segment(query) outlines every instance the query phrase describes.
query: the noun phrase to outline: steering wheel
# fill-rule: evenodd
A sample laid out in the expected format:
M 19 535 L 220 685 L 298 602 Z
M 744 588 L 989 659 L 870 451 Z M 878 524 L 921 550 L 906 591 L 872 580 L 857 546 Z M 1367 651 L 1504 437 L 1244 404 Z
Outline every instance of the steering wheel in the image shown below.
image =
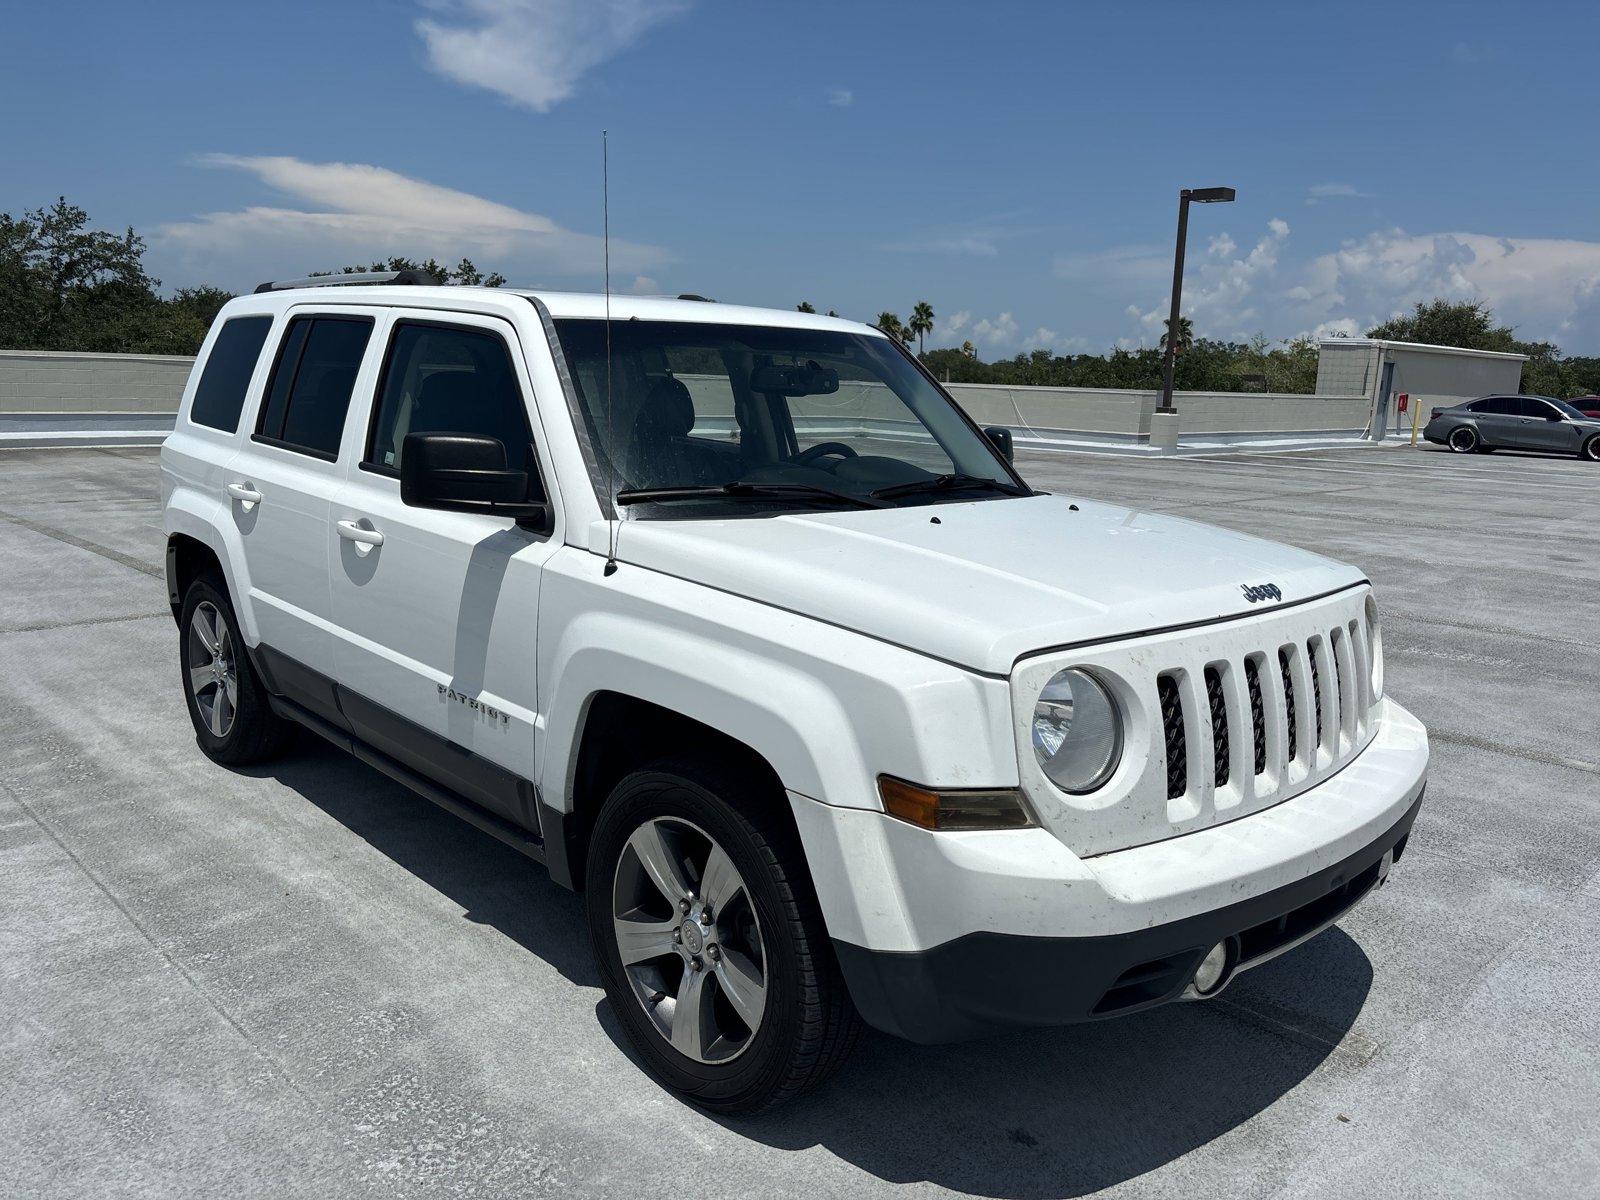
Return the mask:
M 858 452 L 851 446 L 843 442 L 831 441 L 816 444 L 794 456 L 790 461 L 798 465 L 808 465 L 820 458 L 830 455 L 836 455 L 846 458 L 859 457 Z

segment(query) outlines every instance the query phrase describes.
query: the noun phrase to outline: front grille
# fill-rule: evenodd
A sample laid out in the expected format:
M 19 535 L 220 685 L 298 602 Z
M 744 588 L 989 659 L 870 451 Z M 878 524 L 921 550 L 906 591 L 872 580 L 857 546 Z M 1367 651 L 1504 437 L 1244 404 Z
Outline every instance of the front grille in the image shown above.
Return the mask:
M 1216 789 L 1232 787 L 1237 793 L 1228 803 L 1261 798 L 1263 786 L 1279 791 L 1342 760 L 1360 743 L 1369 726 L 1372 698 L 1366 684 L 1368 632 L 1360 620 L 1328 626 L 1309 635 L 1298 630 L 1291 640 L 1260 650 L 1247 649 L 1223 660 L 1158 671 L 1156 680 L 1165 750 L 1167 800 L 1187 797 L 1205 802 Z M 1240 762 L 1251 762 L 1250 775 L 1242 780 L 1233 774 L 1233 743 L 1242 736 L 1250 739 L 1249 753 Z M 1187 747 L 1196 738 L 1203 740 L 1209 724 L 1210 750 L 1191 771 Z M 1311 721 L 1301 730 L 1302 713 L 1309 707 Z M 1274 653 L 1278 671 L 1268 674 Z
M 1184 716 L 1180 693 L 1175 676 L 1164 674 L 1157 679 L 1165 740 L 1165 751 L 1168 799 L 1174 799 L 1183 796 L 1187 790 L 1187 754 Z
M 1208 705 L 1213 735 L 1213 777 L 1215 785 L 1219 787 L 1228 785 L 1230 771 L 1229 738 L 1226 706 L 1220 673 L 1215 667 L 1206 667 L 1205 674 Z

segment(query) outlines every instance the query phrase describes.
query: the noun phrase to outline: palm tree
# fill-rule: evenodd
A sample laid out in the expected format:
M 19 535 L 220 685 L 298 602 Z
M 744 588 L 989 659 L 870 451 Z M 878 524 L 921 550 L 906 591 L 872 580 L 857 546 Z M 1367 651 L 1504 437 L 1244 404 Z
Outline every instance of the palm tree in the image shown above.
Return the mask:
M 962 344 L 961 350 L 963 354 L 969 358 L 976 359 L 976 350 L 974 344 L 969 340 L 965 340 Z
M 1180 316 L 1178 323 L 1178 330 L 1175 353 L 1180 354 L 1193 347 L 1194 337 L 1192 322 L 1189 318 Z M 1163 333 L 1159 345 L 1160 349 L 1165 350 L 1167 345 L 1167 334 Z
M 816 311 L 813 305 L 808 301 L 802 301 L 796 306 L 798 312 L 814 314 Z
M 907 332 L 918 339 L 919 356 L 924 352 L 924 336 L 933 330 L 935 312 L 927 301 L 919 301 L 914 306 L 910 320 L 906 326 Z
M 875 323 L 878 328 L 889 336 L 904 344 L 909 344 L 910 334 L 896 313 L 884 311 L 879 313 Z

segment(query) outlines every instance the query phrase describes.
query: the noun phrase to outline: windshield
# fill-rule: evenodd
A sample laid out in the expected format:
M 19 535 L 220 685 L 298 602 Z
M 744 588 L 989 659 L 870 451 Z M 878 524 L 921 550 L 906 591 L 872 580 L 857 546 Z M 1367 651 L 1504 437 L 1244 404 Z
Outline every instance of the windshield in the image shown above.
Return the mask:
M 704 489 L 704 494 L 671 496 L 674 517 L 713 505 L 717 515 L 815 507 L 820 503 L 906 504 L 994 498 L 1027 493 L 986 439 L 886 338 L 844 332 L 683 322 L 611 321 L 608 398 L 607 322 L 594 319 L 559 319 L 553 322 L 570 370 L 587 442 L 586 453 L 598 493 L 628 502 L 644 499 L 650 515 L 665 516 L 662 489 Z

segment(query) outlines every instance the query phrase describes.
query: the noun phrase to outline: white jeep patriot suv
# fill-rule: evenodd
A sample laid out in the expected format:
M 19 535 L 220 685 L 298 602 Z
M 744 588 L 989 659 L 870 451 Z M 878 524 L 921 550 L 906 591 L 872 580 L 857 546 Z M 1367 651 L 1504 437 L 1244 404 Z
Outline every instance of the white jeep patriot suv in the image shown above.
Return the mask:
M 980 430 L 895 340 L 848 320 L 703 302 L 418 285 L 403 276 L 272 283 L 225 306 L 210 333 L 161 456 L 167 572 L 187 704 L 203 752 L 230 766 L 271 758 L 302 725 L 537 860 L 586 899 L 590 938 L 611 1004 L 642 1063 L 668 1087 L 713 1110 L 755 1110 L 824 1078 L 866 1024 L 920 1042 L 942 1042 L 1024 1025 L 1068 1023 L 1217 995 L 1234 975 L 1315 936 L 1383 881 L 1403 851 L 1423 793 L 1429 745 L 1420 723 L 1385 695 L 1377 607 L 1362 572 L 1310 553 L 1177 518 L 1033 491 L 1012 468 L 1007 430 Z

